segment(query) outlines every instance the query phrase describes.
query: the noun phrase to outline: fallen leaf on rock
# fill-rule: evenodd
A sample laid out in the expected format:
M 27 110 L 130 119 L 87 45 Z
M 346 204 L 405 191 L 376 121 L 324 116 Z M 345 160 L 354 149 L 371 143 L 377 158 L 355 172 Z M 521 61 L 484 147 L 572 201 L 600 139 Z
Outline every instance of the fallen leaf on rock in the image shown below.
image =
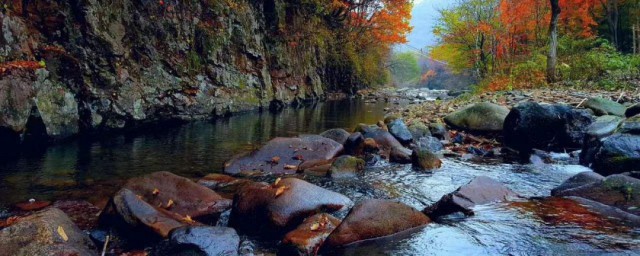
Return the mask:
M 154 188 L 154 190 L 152 192 L 153 195 L 157 195 L 161 192 L 156 188 Z
M 294 165 L 285 165 L 284 168 L 286 170 L 296 170 L 298 167 Z
M 183 221 L 187 223 L 191 223 L 189 224 L 196 222 L 188 215 L 187 215 L 183 218 L 182 219 Z
M 281 186 L 279 187 L 278 187 L 275 193 L 276 198 L 277 197 L 284 193 L 284 192 L 289 188 L 285 186 Z
M 57 232 L 60 236 L 65 242 L 68 241 L 68 237 L 65 232 L 62 226 L 58 226 L 57 231 Z
M 310 230 L 312 231 L 316 231 L 320 228 L 320 224 L 319 223 L 315 223 L 311 225 Z
M 280 160 L 280 157 L 278 156 L 276 156 L 271 159 L 271 163 L 276 164 L 278 164 Z
M 304 157 L 301 155 L 297 155 L 292 158 L 295 160 L 299 160 L 300 161 L 304 160 Z
M 279 178 L 276 179 L 274 183 L 274 187 L 275 185 L 276 187 L 281 180 L 280 176 Z
M 165 208 L 167 208 L 167 209 L 172 207 L 174 205 L 174 201 L 172 199 L 168 199 L 170 200 L 168 201 Z

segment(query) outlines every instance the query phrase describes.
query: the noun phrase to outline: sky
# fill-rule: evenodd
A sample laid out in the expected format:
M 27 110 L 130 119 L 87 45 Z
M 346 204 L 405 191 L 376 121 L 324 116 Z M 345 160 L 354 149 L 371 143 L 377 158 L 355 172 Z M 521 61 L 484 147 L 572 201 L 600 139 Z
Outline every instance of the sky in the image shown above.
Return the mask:
M 414 7 L 412 13 L 412 17 L 411 24 L 414 28 L 410 35 L 407 38 L 409 42 L 404 46 L 397 47 L 403 49 L 414 47 L 417 48 L 423 48 L 435 45 L 436 39 L 432 32 L 434 26 L 438 17 L 438 10 L 447 6 L 452 1 L 434 0 L 414 0 Z M 407 45 L 412 47 L 405 46 Z

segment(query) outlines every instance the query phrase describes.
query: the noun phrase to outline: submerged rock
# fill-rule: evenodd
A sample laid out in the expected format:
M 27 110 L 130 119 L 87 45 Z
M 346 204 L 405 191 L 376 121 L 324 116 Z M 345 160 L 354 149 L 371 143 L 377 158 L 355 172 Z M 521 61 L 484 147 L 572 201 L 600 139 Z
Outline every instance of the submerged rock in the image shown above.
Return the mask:
M 583 107 L 593 110 L 594 113 L 599 116 L 608 115 L 612 115 L 624 117 L 626 109 L 623 105 L 613 101 L 606 99 L 595 97 L 591 98 L 584 102 Z
M 571 178 L 559 187 L 552 191 L 552 195 L 556 196 L 571 197 L 577 197 L 586 199 L 617 208 L 628 213 L 636 215 L 640 215 L 640 180 L 626 175 L 619 174 L 611 175 L 603 179 L 595 175 L 587 175 L 581 173 Z
M 240 243 L 240 238 L 234 229 L 226 227 L 194 226 L 189 226 L 175 229 L 171 232 L 169 241 L 162 243 L 156 247 L 153 256 L 193 255 L 214 256 L 224 255 L 233 256 L 238 255 L 238 251 Z
M 519 151 L 524 154 L 530 154 L 533 148 L 545 150 L 560 148 L 576 148 L 581 147 L 585 134 L 587 128 L 593 121 L 592 117 L 583 110 L 576 110 L 563 105 L 542 105 L 532 102 L 525 102 L 514 107 L 505 119 L 504 128 L 504 139 L 507 146 Z
M 462 212 L 466 215 L 473 215 L 472 206 L 503 201 L 518 195 L 499 182 L 487 177 L 481 176 L 475 178 L 470 182 L 451 193 L 443 196 L 439 201 L 432 205 L 425 208 L 423 212 L 430 217 L 434 219 L 443 216 L 458 212 Z
M 396 119 L 387 124 L 389 131 L 400 143 L 404 144 L 408 144 L 413 140 L 413 136 L 402 119 Z
M 322 136 L 333 140 L 343 145 L 344 145 L 347 140 L 351 134 L 345 130 L 340 128 L 335 128 L 337 129 L 331 129 L 321 133 L 320 136 Z
M 317 255 L 318 251 L 326 239 L 340 223 L 340 220 L 326 213 L 320 213 L 312 216 L 308 218 L 300 225 L 295 229 L 285 235 L 280 247 L 279 255 Z
M 487 102 L 483 102 L 468 106 L 462 109 L 447 115 L 444 119 L 447 124 L 455 128 L 478 132 L 498 132 L 502 131 L 504 121 L 510 110 L 506 107 Z
M 80 230 L 62 211 L 56 208 L 50 208 L 33 214 L 29 216 L 20 218 L 18 221 L 10 226 L 0 230 L 0 255 L 76 255 L 80 256 L 91 255 L 98 255 L 94 245 L 87 235 Z
M 329 250 L 337 248 L 360 241 L 392 235 L 403 231 L 422 226 L 430 223 L 430 219 L 419 211 L 411 207 L 401 203 L 387 200 L 373 199 L 368 199 L 355 205 L 339 226 L 328 237 L 323 246 L 323 250 Z
M 328 173 L 330 177 L 335 178 L 354 178 L 364 170 L 365 161 L 359 158 L 351 156 L 346 155 L 339 157 L 335 160 L 330 168 Z
M 281 137 L 273 139 L 260 149 L 245 155 L 240 155 L 227 162 L 224 169 L 225 173 L 236 174 L 243 172 L 248 172 L 257 171 L 271 173 L 286 173 L 291 174 L 297 172 L 297 166 L 303 161 L 314 160 L 326 160 L 334 158 L 343 151 L 343 145 L 331 139 L 317 135 L 302 135 L 302 136 L 291 138 L 285 138 Z M 285 167 L 295 166 L 296 168 L 285 168 Z M 279 161 L 273 161 L 276 157 Z
M 230 220 L 232 225 L 250 233 L 282 233 L 290 230 L 299 224 L 306 218 L 318 212 L 332 212 L 344 209 L 352 204 L 351 200 L 343 195 L 317 186 L 302 180 L 294 178 L 286 178 L 273 185 L 258 183 L 243 187 L 235 196 Z

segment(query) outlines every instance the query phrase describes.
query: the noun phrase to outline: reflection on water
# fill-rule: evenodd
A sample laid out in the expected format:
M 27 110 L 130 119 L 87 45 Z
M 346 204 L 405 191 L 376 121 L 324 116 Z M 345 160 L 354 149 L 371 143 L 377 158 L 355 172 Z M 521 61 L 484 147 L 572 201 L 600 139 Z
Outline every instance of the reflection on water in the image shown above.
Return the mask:
M 318 133 L 331 128 L 353 128 L 359 123 L 374 123 L 383 117 L 384 103 L 367 104 L 361 101 L 346 100 L 324 103 L 320 103 L 315 107 L 296 109 L 289 108 L 277 114 L 266 112 L 251 112 L 209 122 L 203 121 L 141 133 L 106 138 L 98 141 L 88 142 L 79 141 L 47 148 L 42 154 L 27 156 L 0 164 L 0 206 L 34 198 L 48 200 L 71 197 L 76 198 L 85 198 L 95 202 L 111 194 L 128 178 L 156 171 L 168 171 L 188 177 L 202 177 L 208 173 L 220 171 L 225 161 L 235 154 L 252 149 L 276 136 L 292 136 L 302 133 Z
M 571 176 L 588 169 L 580 166 L 564 165 L 477 164 L 445 158 L 442 169 L 432 173 L 416 172 L 408 165 L 390 164 L 383 162 L 367 168 L 363 178 L 352 180 L 333 180 L 325 178 L 307 177 L 313 183 L 344 194 L 357 201 L 367 198 L 387 198 L 401 201 L 414 207 L 421 209 L 480 175 L 491 177 L 505 184 L 523 197 L 521 201 L 504 204 L 495 204 L 476 207 L 474 216 L 467 218 L 450 217 L 438 223 L 433 223 L 412 233 L 351 247 L 339 253 L 353 255 L 558 255 L 612 254 L 631 255 L 640 251 L 640 232 L 628 229 L 565 201 L 528 200 L 524 198 L 549 196 L 550 190 Z M 201 177 L 208 173 L 220 171 L 225 161 L 235 154 L 250 150 L 276 136 L 291 136 L 301 133 L 318 133 L 330 128 L 352 128 L 358 123 L 374 123 L 383 117 L 385 104 L 367 104 L 357 101 L 321 103 L 316 107 L 298 110 L 288 109 L 278 114 L 251 112 L 212 122 L 199 122 L 131 135 L 118 136 L 90 142 L 76 142 L 47 148 L 44 152 L 0 164 L 0 213 L 3 204 L 7 205 L 33 197 L 46 200 L 82 198 L 95 202 L 107 197 L 122 185 L 127 178 L 152 172 L 164 170 L 188 177 Z M 262 250 L 273 252 L 274 246 L 266 245 Z

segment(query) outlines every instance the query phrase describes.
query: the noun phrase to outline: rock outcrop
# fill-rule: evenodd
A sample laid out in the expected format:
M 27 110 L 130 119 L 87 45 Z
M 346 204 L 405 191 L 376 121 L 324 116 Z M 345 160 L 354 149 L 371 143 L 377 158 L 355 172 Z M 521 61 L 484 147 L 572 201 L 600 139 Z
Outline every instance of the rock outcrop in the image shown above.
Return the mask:
M 318 99 L 323 96 L 328 83 L 324 74 L 330 54 L 327 44 L 322 40 L 298 36 L 303 31 L 332 31 L 332 27 L 322 22 L 310 22 L 317 14 L 280 0 L 258 1 L 159 1 L 90 1 L 30 1 L 8 0 L 4 4 L 0 19 L 2 26 L 0 41 L 0 129 L 2 135 L 18 144 L 28 135 L 41 135 L 55 139 L 66 138 L 80 132 L 95 132 L 132 127 L 161 120 L 191 120 L 262 107 L 281 107 L 286 104 Z

